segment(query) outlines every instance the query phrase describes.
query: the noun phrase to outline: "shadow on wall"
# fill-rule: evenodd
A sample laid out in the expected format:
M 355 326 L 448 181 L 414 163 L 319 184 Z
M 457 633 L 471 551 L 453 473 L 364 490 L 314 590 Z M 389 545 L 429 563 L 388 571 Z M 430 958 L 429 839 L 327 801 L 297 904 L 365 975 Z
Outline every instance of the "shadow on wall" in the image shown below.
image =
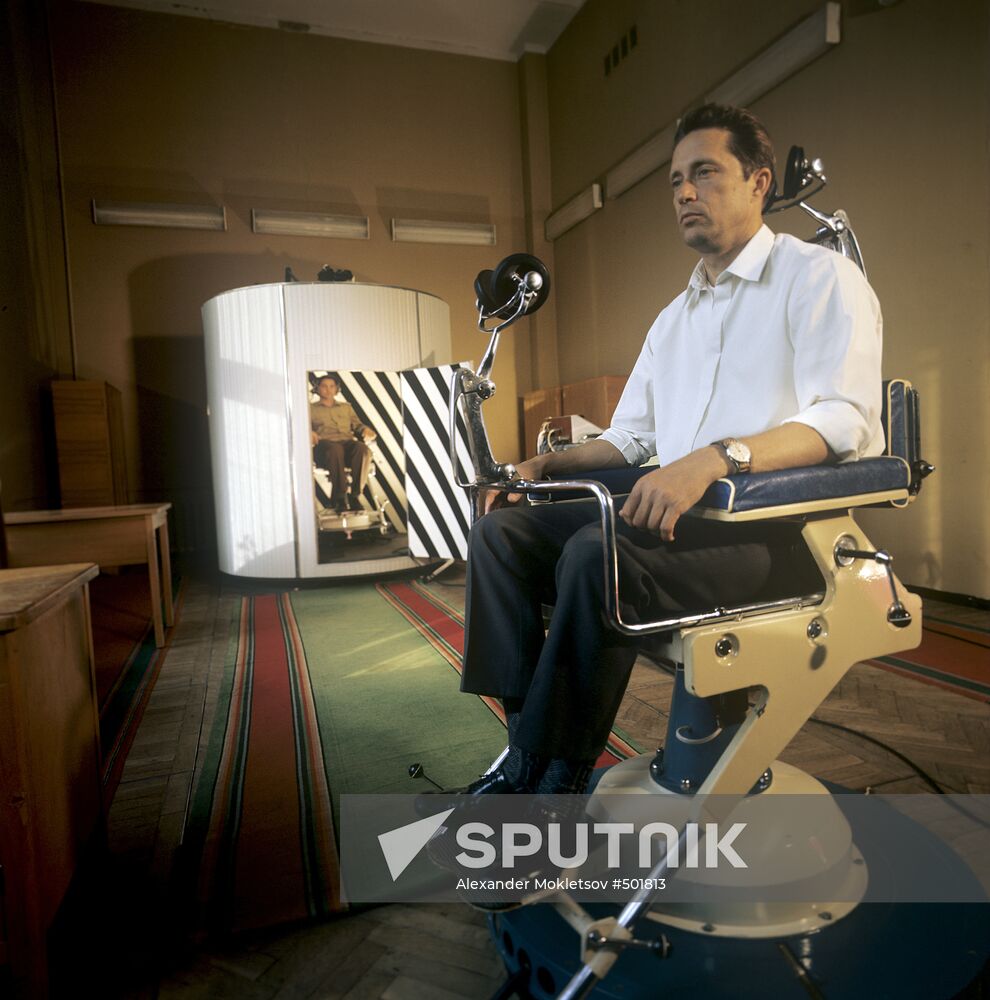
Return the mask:
M 137 337 L 133 341 L 135 371 L 137 375 L 136 398 L 138 428 L 141 499 L 169 501 L 173 504 L 173 526 L 174 546 L 180 551 L 215 550 L 215 538 L 202 338 L 187 337 Z M 180 397 L 193 392 L 201 398 L 195 402 Z
M 181 552 L 215 553 L 216 543 L 206 401 L 206 382 L 201 307 L 209 298 L 233 288 L 281 281 L 286 266 L 299 267 L 299 259 L 269 254 L 256 255 L 190 255 L 157 259 L 134 269 L 129 278 L 133 370 L 136 394 L 139 500 L 170 501 L 173 505 L 173 544 Z

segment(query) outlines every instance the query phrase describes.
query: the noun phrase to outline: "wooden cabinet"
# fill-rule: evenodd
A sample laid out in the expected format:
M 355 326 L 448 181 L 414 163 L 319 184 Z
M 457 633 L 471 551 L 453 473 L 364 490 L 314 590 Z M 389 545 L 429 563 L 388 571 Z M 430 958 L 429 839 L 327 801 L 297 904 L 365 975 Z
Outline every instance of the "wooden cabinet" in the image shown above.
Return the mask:
M 56 380 L 51 383 L 58 462 L 61 503 L 62 507 L 115 505 L 127 503 L 127 489 L 120 392 L 106 382 L 83 380 Z
M 615 409 L 627 380 L 627 376 L 601 376 L 562 386 L 562 399 L 563 415 L 578 414 L 603 428 L 608 428 Z
M 607 428 L 627 380 L 627 376 L 598 376 L 562 386 L 531 391 L 522 397 L 524 439 L 522 451 L 525 458 L 535 454 L 537 436 L 544 420 L 549 417 L 577 414 L 603 428 Z
M 89 607 L 88 583 L 98 572 L 93 564 L 65 565 L 0 571 L 0 863 L 3 869 L 2 908 L 5 920 L 0 935 L 15 995 L 38 998 L 47 995 L 48 979 L 47 933 L 85 852 L 103 837 L 104 825 L 100 771 L 100 747 Z

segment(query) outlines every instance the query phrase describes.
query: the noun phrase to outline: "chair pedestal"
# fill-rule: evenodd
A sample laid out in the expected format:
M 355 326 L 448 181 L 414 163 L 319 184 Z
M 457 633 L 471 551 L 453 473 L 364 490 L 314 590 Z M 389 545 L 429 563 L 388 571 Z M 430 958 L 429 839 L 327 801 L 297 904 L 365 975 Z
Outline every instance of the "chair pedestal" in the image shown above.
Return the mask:
M 674 738 L 680 732 L 678 756 L 691 749 L 690 760 L 663 783 L 680 791 L 712 795 L 746 795 L 755 787 L 769 767 L 854 663 L 918 646 L 921 640 L 921 600 L 898 585 L 898 595 L 911 617 L 906 626 L 887 621 L 892 599 L 890 581 L 884 566 L 865 560 L 842 565 L 834 556 L 837 545 L 863 550 L 873 547 L 848 512 L 805 522 L 801 536 L 820 568 L 826 587 L 824 600 L 816 606 L 770 611 L 709 625 L 684 629 L 672 636 L 668 650 L 670 658 L 683 666 L 683 692 L 706 701 L 707 709 L 687 698 L 692 715 L 708 714 L 709 735 L 721 720 L 723 733 L 711 741 L 722 753 L 703 752 L 707 744 L 684 744 L 683 739 L 705 738 L 694 721 L 681 722 L 679 712 L 672 712 Z M 660 791 L 662 786 L 646 769 L 652 791 Z M 747 692 L 754 693 L 753 704 L 742 709 Z M 607 775 L 598 788 L 607 791 Z M 719 710 L 729 714 L 718 721 Z M 692 783 L 681 788 L 683 777 Z
M 767 886 L 789 879 L 799 887 L 828 869 L 832 885 L 842 884 L 844 904 L 806 892 L 796 894 L 807 902 L 734 908 L 714 903 L 674 907 L 671 917 L 687 930 L 721 927 L 730 936 L 754 937 L 805 932 L 823 910 L 833 919 L 850 914 L 866 887 L 866 870 L 843 815 L 820 781 L 775 759 L 855 662 L 917 646 L 921 639 L 921 601 L 899 587 L 897 594 L 911 616 L 906 625 L 889 613 L 893 600 L 888 572 L 878 562 L 837 559 L 836 548 L 866 550 L 872 545 L 847 512 L 805 522 L 801 533 L 825 580 L 825 595 L 820 604 L 761 612 L 712 625 L 685 628 L 671 636 L 668 653 L 678 666 L 667 741 L 661 761 L 646 754 L 611 767 L 599 781 L 587 810 L 599 822 L 634 822 L 639 830 L 648 823 L 674 816 L 737 821 L 750 810 L 773 810 L 775 796 L 801 796 L 820 805 L 805 816 L 801 809 L 781 809 L 781 824 L 771 823 L 775 836 L 750 848 L 764 858 Z M 782 857 L 795 856 L 789 846 L 814 842 L 821 845 L 820 853 L 803 855 L 786 876 L 773 870 Z M 663 906 L 662 895 L 651 906 Z

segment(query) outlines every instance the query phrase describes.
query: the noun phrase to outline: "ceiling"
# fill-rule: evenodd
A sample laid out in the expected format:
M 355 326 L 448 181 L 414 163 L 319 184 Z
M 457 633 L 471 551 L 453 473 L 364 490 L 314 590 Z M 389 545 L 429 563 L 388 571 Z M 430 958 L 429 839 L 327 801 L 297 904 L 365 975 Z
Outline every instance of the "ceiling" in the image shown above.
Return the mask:
M 525 51 L 547 52 L 585 0 L 89 0 L 110 5 L 286 30 L 511 61 L 517 61 Z

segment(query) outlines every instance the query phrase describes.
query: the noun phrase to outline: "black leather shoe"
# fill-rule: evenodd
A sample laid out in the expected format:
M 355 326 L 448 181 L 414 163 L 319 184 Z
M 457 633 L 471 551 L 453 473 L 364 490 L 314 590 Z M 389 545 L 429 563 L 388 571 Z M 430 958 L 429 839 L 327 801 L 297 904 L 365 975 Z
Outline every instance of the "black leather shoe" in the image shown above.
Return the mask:
M 510 779 L 501 765 L 493 771 L 482 775 L 466 786 L 447 790 L 442 794 L 474 796 L 478 795 L 516 793 L 527 791 L 523 786 Z
M 424 818 L 451 806 L 460 808 L 466 805 L 472 798 L 485 795 L 515 793 L 523 790 L 508 778 L 500 766 L 493 771 L 482 775 L 466 786 L 447 789 L 427 789 L 417 795 L 414 805 L 415 813 Z
M 427 790 L 418 795 L 414 807 L 417 814 L 423 817 L 432 815 L 445 807 L 463 808 L 478 797 L 502 794 L 531 794 L 535 792 L 547 763 L 544 759 L 528 752 L 515 747 L 510 747 L 509 753 L 501 765 L 463 787 L 443 790 Z

